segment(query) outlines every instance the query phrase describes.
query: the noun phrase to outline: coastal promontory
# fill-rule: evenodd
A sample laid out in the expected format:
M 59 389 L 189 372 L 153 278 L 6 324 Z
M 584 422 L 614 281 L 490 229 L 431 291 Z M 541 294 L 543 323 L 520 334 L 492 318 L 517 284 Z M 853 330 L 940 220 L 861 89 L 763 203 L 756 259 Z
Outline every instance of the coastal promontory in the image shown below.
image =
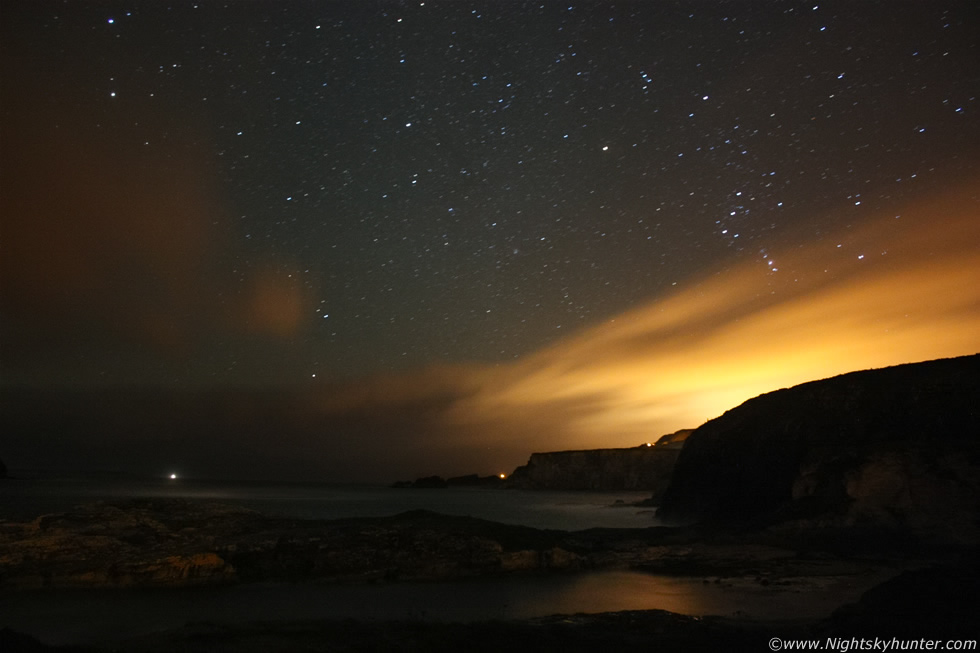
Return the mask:
M 980 437 L 980 354 L 846 374 L 765 394 L 748 401 L 698 428 L 685 442 L 657 516 L 669 522 L 689 522 L 741 528 L 770 527 L 777 524 L 808 531 L 838 528 L 883 530 L 945 545 L 980 543 Z
M 527 464 L 516 469 L 508 479 L 508 486 L 523 489 L 614 491 L 633 490 L 650 490 L 655 498 L 661 495 L 669 483 L 672 471 L 684 441 L 691 431 L 686 430 L 664 436 L 655 443 L 646 443 L 636 447 L 551 452 L 531 454 Z

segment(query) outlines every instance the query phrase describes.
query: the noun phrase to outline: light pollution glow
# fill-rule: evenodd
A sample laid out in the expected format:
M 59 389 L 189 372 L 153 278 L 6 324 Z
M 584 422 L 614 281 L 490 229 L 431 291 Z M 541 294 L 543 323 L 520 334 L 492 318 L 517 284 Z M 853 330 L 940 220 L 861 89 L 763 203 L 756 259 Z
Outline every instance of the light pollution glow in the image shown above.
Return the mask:
M 757 258 L 732 269 L 720 270 L 664 299 L 629 312 L 508 366 L 436 370 L 371 382 L 331 401 L 335 409 L 365 402 L 412 402 L 433 395 L 456 394 L 437 420 L 455 446 L 539 450 L 632 446 L 678 429 L 695 427 L 760 393 L 855 370 L 976 353 L 980 348 L 980 207 L 976 192 L 966 190 L 921 202 L 837 234 L 810 240 L 804 245 L 769 251 L 778 273 Z

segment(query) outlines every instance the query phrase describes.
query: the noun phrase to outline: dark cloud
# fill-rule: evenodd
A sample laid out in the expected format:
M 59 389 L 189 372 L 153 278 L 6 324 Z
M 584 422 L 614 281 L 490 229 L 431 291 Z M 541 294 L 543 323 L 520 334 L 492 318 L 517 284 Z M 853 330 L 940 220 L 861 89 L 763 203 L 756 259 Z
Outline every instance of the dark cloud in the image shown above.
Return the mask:
M 216 342 L 245 342 L 244 337 L 291 338 L 299 333 L 310 302 L 309 289 L 301 283 L 295 266 L 268 253 L 246 270 L 235 264 L 242 250 L 231 241 L 229 205 L 218 180 L 206 128 L 183 124 L 172 141 L 152 148 L 123 144 L 103 133 L 113 127 L 93 128 L 101 119 L 83 104 L 67 120 L 60 113 L 42 121 L 35 113 L 48 107 L 24 99 L 8 110 L 5 123 L 0 204 L 3 220 L 0 250 L 0 307 L 5 342 L 3 362 L 9 374 L 47 358 L 94 358 L 94 368 L 113 370 L 113 358 L 133 357 L 131 364 L 157 367 L 161 362 L 197 359 Z M 160 122 L 152 130 L 166 132 L 170 121 L 147 111 L 142 120 Z M 17 95 L 43 96 L 40 90 L 28 84 Z M 51 129 L 31 129 L 38 124 L 59 125 Z

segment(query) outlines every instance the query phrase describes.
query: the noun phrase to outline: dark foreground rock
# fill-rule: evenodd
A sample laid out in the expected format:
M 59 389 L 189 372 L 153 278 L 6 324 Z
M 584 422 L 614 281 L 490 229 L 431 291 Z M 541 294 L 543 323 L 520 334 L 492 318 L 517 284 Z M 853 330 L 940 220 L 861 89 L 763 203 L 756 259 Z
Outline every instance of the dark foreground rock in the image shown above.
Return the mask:
M 761 622 L 743 618 L 693 617 L 656 610 L 549 616 L 524 620 L 451 623 L 418 621 L 326 620 L 251 623 L 234 625 L 205 621 L 189 624 L 179 629 L 86 646 L 48 647 L 29 635 L 0 628 L 0 650 L 11 653 L 20 651 L 101 652 L 250 652 L 305 651 L 356 652 L 366 651 L 431 652 L 563 651 L 578 652 L 647 650 L 696 652 L 790 650 L 787 642 L 810 642 L 809 650 L 943 650 L 953 640 L 965 641 L 965 650 L 972 650 L 978 638 L 978 567 L 974 556 L 958 563 L 906 572 L 867 591 L 858 602 L 838 609 L 831 617 L 812 623 Z M 876 642 L 888 642 L 888 649 L 874 648 Z M 778 648 L 769 644 L 778 639 Z
M 980 638 L 980 625 L 977 620 L 980 609 L 980 551 L 974 551 L 959 563 L 934 566 L 922 569 L 909 570 L 867 591 L 856 604 L 843 606 L 830 617 L 813 628 L 814 633 L 823 637 L 891 637 L 903 639 L 971 638 L 975 641 Z
M 322 521 L 275 518 L 217 503 L 157 499 L 93 504 L 28 522 L 0 524 L 0 592 L 44 592 L 52 588 L 170 588 L 256 581 L 380 582 L 459 579 L 488 574 L 567 573 L 590 569 L 625 568 L 692 577 L 733 587 L 751 585 L 761 591 L 801 593 L 841 579 L 860 584 L 912 570 L 867 593 L 860 602 L 817 624 L 758 623 L 742 618 L 699 618 L 652 611 L 556 616 L 529 620 L 458 624 L 422 622 L 320 621 L 244 624 L 198 623 L 176 630 L 84 649 L 48 649 L 29 637 L 9 630 L 0 632 L 0 650 L 185 651 L 552 651 L 632 650 L 654 646 L 661 651 L 765 650 L 771 637 L 901 636 L 908 632 L 931 638 L 961 631 L 978 609 L 976 552 L 955 552 L 938 568 L 921 570 L 930 559 L 913 559 L 907 555 L 860 557 L 799 546 L 799 542 L 773 532 L 727 535 L 690 528 L 594 529 L 578 532 L 546 531 L 418 510 L 389 518 Z
M 282 651 L 433 653 L 497 653 L 501 651 L 545 653 L 554 651 L 581 652 L 646 650 L 707 652 L 765 650 L 767 634 L 756 627 L 735 624 L 721 619 L 689 617 L 662 611 L 628 611 L 597 614 L 556 615 L 532 620 L 465 623 L 342 621 L 316 621 L 281 623 L 265 623 L 234 627 L 212 623 L 193 624 L 181 629 L 90 648 L 46 647 L 29 637 L 12 633 L 25 648 L 10 651 L 108 651 L 152 653 L 170 651 L 194 653 L 270 653 Z
M 697 429 L 685 443 L 657 516 L 670 522 L 694 522 L 727 528 L 748 529 L 781 525 L 785 529 L 802 533 L 846 529 L 915 538 L 938 547 L 971 547 L 980 539 L 980 355 L 852 373 L 758 396 Z
M 766 641 L 756 632 L 718 619 L 689 617 L 661 611 L 631 611 L 599 614 L 560 615 L 524 621 L 505 621 L 462 624 L 456 623 L 390 622 L 372 623 L 356 622 L 310 623 L 298 625 L 306 632 L 272 626 L 259 626 L 240 633 L 202 625 L 193 638 L 189 633 L 175 632 L 173 642 L 164 642 L 143 648 L 142 644 L 134 648 L 149 651 L 174 650 L 173 643 L 188 651 L 271 651 L 281 644 L 283 635 L 289 637 L 291 649 L 342 651 L 449 652 L 471 651 L 476 653 L 569 651 L 581 652 L 645 650 L 652 646 L 661 651 L 702 651 L 716 653 L 721 645 L 726 650 L 747 650 Z M 187 641 L 202 640 L 201 635 L 207 635 L 207 644 L 216 648 L 184 648 Z
M 62 650 L 66 649 L 45 646 L 42 642 L 31 636 L 24 633 L 21 633 L 7 627 L 2 627 L 0 630 L 0 651 L 22 653 L 32 653 L 41 651 Z
M 219 653 L 230 652 L 322 651 L 339 652 L 383 651 L 440 653 L 444 652 L 551 651 L 574 652 L 653 650 L 665 652 L 692 652 L 791 650 L 788 642 L 810 642 L 809 650 L 944 650 L 953 639 L 966 643 L 964 650 L 972 650 L 978 638 L 978 565 L 973 557 L 959 563 L 906 572 L 867 591 L 857 603 L 841 607 L 831 617 L 812 623 L 762 622 L 739 618 L 685 616 L 658 610 L 562 615 L 522 620 L 452 623 L 416 621 L 327 620 L 257 623 L 234 625 L 203 621 L 177 629 L 84 647 L 47 647 L 32 637 L 6 629 L 0 630 L 0 651 L 121 652 L 154 652 L 174 651 Z
M 25 523 L 0 523 L 0 589 L 191 587 L 262 581 L 389 582 L 404 580 L 447 580 L 491 575 L 633 568 L 653 573 L 711 577 L 760 577 L 760 568 L 775 577 L 862 574 L 870 567 L 907 568 L 908 553 L 853 561 L 841 554 L 800 550 L 794 538 L 769 535 L 720 539 L 694 529 L 653 527 L 642 529 L 592 529 L 575 532 L 536 529 L 417 510 L 386 518 L 347 519 L 331 521 L 278 518 L 223 504 L 172 499 L 154 499 L 84 505 L 66 513 L 46 515 Z
M 327 521 L 275 518 L 224 504 L 173 499 L 87 504 L 66 513 L 42 516 L 28 523 L 0 523 L 0 587 L 39 588 L 93 587 L 182 587 L 247 581 L 444 579 L 495 573 L 576 568 L 586 563 L 581 556 L 560 548 L 565 533 L 415 511 L 388 518 Z

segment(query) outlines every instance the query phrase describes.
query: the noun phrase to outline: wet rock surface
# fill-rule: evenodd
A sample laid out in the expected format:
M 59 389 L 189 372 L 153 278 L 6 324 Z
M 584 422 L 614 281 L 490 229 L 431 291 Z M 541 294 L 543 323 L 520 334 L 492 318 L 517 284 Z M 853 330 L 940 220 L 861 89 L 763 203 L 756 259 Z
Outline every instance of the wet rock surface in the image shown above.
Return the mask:
M 27 523 L 0 523 L 0 589 L 186 587 L 260 581 L 389 582 L 404 580 L 443 580 L 490 575 L 602 569 L 638 569 L 654 573 L 699 576 L 758 576 L 758 569 L 769 568 L 784 576 L 813 574 L 817 567 L 830 565 L 836 574 L 858 573 L 869 565 L 904 565 L 892 558 L 865 558 L 855 565 L 840 555 L 801 552 L 793 539 L 768 533 L 723 539 L 698 530 L 655 527 L 640 529 L 592 529 L 575 532 L 544 530 L 417 510 L 390 517 L 324 521 L 272 517 L 226 504 L 175 499 L 153 499 L 82 505 L 66 513 L 41 516 Z
M 88 646 L 47 647 L 31 636 L 0 628 L 0 651 L 146 652 L 181 651 L 191 652 L 362 651 L 431 652 L 552 651 L 587 652 L 655 649 L 661 651 L 741 651 L 788 650 L 785 641 L 806 641 L 816 644 L 811 650 L 845 650 L 828 643 L 845 641 L 846 650 L 871 650 L 874 642 L 915 641 L 916 650 L 926 650 L 921 642 L 940 642 L 929 650 L 940 650 L 952 639 L 976 642 L 978 628 L 976 624 L 978 567 L 973 557 L 959 562 L 906 572 L 867 591 L 858 602 L 839 608 L 831 617 L 812 623 L 767 622 L 731 617 L 692 617 L 656 610 L 546 616 L 535 619 L 457 623 L 415 621 L 325 620 L 250 623 L 233 625 L 202 621 L 173 630 Z M 778 650 L 769 645 L 775 638 L 781 641 Z M 888 650 L 901 650 L 901 645 L 892 643 Z
M 814 627 L 813 632 L 819 636 L 838 637 L 870 636 L 915 639 L 959 638 L 977 640 L 980 632 L 977 616 L 980 611 L 980 551 L 974 551 L 958 562 L 905 571 L 899 575 L 868 590 L 857 603 L 842 606 L 830 617 Z
M 228 582 L 236 578 L 235 568 L 214 551 L 213 523 L 219 523 L 228 533 L 248 530 L 250 513 L 234 507 L 214 504 L 133 501 L 118 505 L 94 504 L 81 506 L 68 513 L 41 516 L 29 523 L 0 523 L 0 586 L 27 588 L 54 587 L 145 587 L 201 585 Z
M 62 514 L 42 516 L 28 523 L 0 523 L 0 587 L 25 588 L 105 587 L 181 587 L 246 581 L 303 580 L 443 579 L 509 571 L 573 568 L 583 563 L 576 555 L 560 550 L 561 533 L 415 511 L 389 518 L 322 521 L 275 518 L 225 504 L 171 499 L 88 504 Z
M 752 586 L 760 591 L 805 592 L 846 577 L 869 585 L 868 579 L 897 576 L 895 584 L 818 624 L 761 624 L 745 619 L 698 618 L 653 611 L 557 616 L 530 620 L 466 623 L 316 621 L 237 624 L 198 623 L 176 630 L 93 647 L 54 650 L 183 651 L 321 650 L 328 651 L 571 650 L 619 650 L 656 643 L 663 650 L 763 650 L 772 634 L 855 632 L 873 623 L 922 624 L 918 595 L 932 604 L 927 614 L 931 622 L 956 626 L 978 605 L 966 589 L 978 576 L 962 573 L 964 554 L 951 554 L 937 573 L 927 569 L 936 560 L 879 551 L 873 556 L 850 556 L 802 543 L 806 539 L 770 532 L 723 536 L 694 528 L 594 529 L 576 532 L 550 531 L 416 510 L 388 518 L 327 521 L 275 518 L 221 503 L 155 499 L 84 505 L 65 513 L 43 516 L 26 523 L 0 523 L 0 592 L 43 592 L 58 588 L 179 588 L 244 582 L 383 582 L 461 579 L 480 575 L 570 573 L 594 569 L 629 569 L 696 578 L 734 588 Z M 21 633 L 0 632 L 0 643 L 13 642 L 2 650 L 51 650 Z M 958 600 L 959 611 L 940 606 Z M 935 621 L 939 613 L 953 616 L 946 622 Z M 881 614 L 892 615 L 892 622 L 881 622 Z

